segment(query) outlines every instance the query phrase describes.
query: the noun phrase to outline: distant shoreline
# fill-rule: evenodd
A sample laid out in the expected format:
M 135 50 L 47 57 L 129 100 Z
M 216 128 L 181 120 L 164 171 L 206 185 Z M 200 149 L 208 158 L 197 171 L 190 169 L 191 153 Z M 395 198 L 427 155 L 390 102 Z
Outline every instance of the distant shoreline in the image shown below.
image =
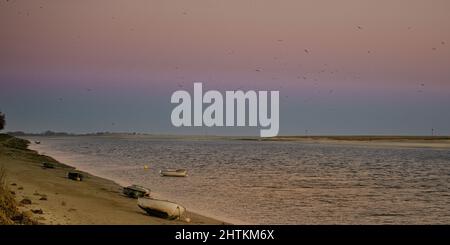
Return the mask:
M 268 140 L 272 141 L 303 140 L 308 139 L 321 140 L 325 139 L 330 140 L 341 140 L 364 141 L 393 140 L 450 140 L 450 136 L 444 135 L 427 136 L 421 135 L 281 135 L 273 137 L 262 138 L 257 136 L 248 136 L 244 135 L 240 136 L 236 135 L 213 135 L 167 134 L 140 133 L 136 132 L 107 132 L 109 131 L 101 132 L 77 133 L 61 132 L 47 131 L 40 133 L 32 133 L 20 131 L 10 131 L 5 133 L 14 136 L 91 136 L 131 136 L 175 138 L 218 138 L 228 139 L 249 140 Z
M 312 143 L 335 144 L 342 144 L 364 146 L 400 147 L 427 148 L 442 148 L 446 149 L 450 148 L 450 136 L 277 136 L 279 137 L 267 138 L 242 138 L 240 140 L 280 142 L 297 142 Z
M 121 138 L 134 137 L 158 139 L 187 140 L 225 140 L 248 141 L 275 142 L 288 142 L 311 143 L 334 144 L 342 144 L 364 146 L 400 147 L 427 148 L 441 148 L 445 149 L 450 148 L 450 136 L 412 136 L 390 135 L 383 135 L 381 136 L 375 135 L 321 136 L 280 136 L 267 138 L 263 138 L 254 136 L 218 136 L 210 135 L 206 136 L 202 135 L 166 135 L 144 134 L 120 133 L 105 133 L 103 134 L 96 133 L 92 134 L 54 134 L 50 135 L 38 134 L 29 134 L 19 135 L 19 137 L 104 137 L 117 137 Z

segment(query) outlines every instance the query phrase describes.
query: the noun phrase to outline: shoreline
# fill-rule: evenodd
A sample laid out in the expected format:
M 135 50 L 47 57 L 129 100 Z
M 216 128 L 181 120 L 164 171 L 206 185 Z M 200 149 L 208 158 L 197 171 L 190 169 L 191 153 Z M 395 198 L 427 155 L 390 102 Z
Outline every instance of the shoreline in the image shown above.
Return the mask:
M 131 182 L 119 180 L 109 176 L 106 176 L 99 171 L 92 169 L 88 169 L 72 164 L 72 159 L 68 158 L 66 153 L 53 150 L 49 150 L 45 147 L 43 147 L 42 143 L 38 145 L 31 143 L 29 147 L 32 150 L 44 155 L 50 155 L 56 160 L 60 162 L 64 162 L 68 166 L 74 168 L 79 172 L 87 173 L 94 176 L 107 180 L 111 181 L 117 185 L 121 187 L 128 186 L 136 183 Z M 203 210 L 198 210 L 192 207 L 192 205 L 185 205 L 184 203 L 180 203 L 190 212 L 202 217 L 205 217 L 212 220 L 216 221 L 214 224 L 218 222 L 221 224 L 247 224 L 247 223 L 237 220 L 219 216 L 206 212 Z M 171 198 L 161 193 L 150 188 L 152 196 L 157 199 L 166 200 L 172 200 Z M 32 138 L 26 139 L 33 142 Z
M 364 146 L 387 147 L 427 148 L 439 148 L 446 149 L 450 148 L 450 136 L 412 136 L 390 135 L 338 135 L 334 136 L 326 135 L 296 136 L 280 136 L 264 138 L 253 136 L 228 136 L 210 135 L 206 136 L 202 135 L 165 135 L 141 134 L 119 133 L 112 133 L 108 134 L 102 134 L 98 135 L 94 134 L 59 134 L 52 135 L 30 134 L 21 134 L 17 135 L 13 134 L 15 137 L 26 138 L 53 137 L 57 138 L 72 137 L 78 137 L 111 138 L 129 138 L 129 137 L 145 139 L 158 139 L 181 140 L 215 140 L 238 141 L 261 142 L 289 142 L 310 143 L 333 144 L 340 144 Z
M 6 179 L 7 185 L 17 201 L 20 211 L 31 213 L 33 218 L 41 224 L 105 224 L 109 225 L 116 224 L 142 225 L 149 224 L 159 225 L 163 224 L 172 225 L 207 224 L 225 224 L 221 221 L 187 210 L 190 222 L 175 220 L 173 221 L 150 216 L 137 206 L 137 199 L 128 198 L 122 194 L 122 186 L 112 180 L 100 177 L 85 171 L 81 171 L 86 178 L 80 182 L 71 180 L 66 177 L 68 171 L 76 170 L 72 166 L 62 163 L 48 156 L 42 155 L 28 147 L 24 149 L 19 149 L 2 146 L 0 141 L 0 162 L 7 171 Z M 45 169 L 41 168 L 43 158 L 56 164 L 56 169 Z M 23 199 L 31 200 L 31 204 L 20 204 Z
M 273 138 L 240 138 L 236 140 L 249 141 L 274 142 L 292 142 L 318 144 L 330 144 L 374 147 L 391 147 L 414 148 L 450 149 L 450 137 L 444 136 L 378 136 L 278 136 Z
M 91 164 L 102 159 L 95 159 L 85 166 L 83 158 L 78 158 L 74 150 L 74 155 L 70 152 L 59 151 L 57 145 L 46 145 L 44 138 L 36 137 L 30 137 L 25 139 L 32 141 L 27 150 L 14 150 L 13 154 L 2 154 L 2 143 L 0 140 L 0 166 L 4 163 L 5 158 L 12 167 L 15 173 L 11 175 L 17 186 L 11 186 L 11 190 L 16 192 L 17 202 L 26 197 L 32 200 L 33 205 L 22 205 L 22 209 L 28 212 L 32 209 L 41 209 L 45 212 L 34 216 L 44 219 L 40 223 L 49 224 L 189 224 L 185 222 L 165 220 L 149 216 L 137 207 L 135 199 L 126 198 L 121 194 L 123 185 L 134 184 L 127 179 L 115 178 L 106 172 L 98 171 Z M 350 136 L 334 138 L 321 136 L 322 137 L 293 137 L 269 139 L 245 138 L 221 139 L 233 141 L 246 141 L 250 144 L 286 144 L 327 144 L 339 146 L 351 145 L 361 147 L 406 148 L 416 148 L 444 150 L 448 150 L 450 143 L 449 139 L 426 139 L 415 137 L 407 138 L 389 137 L 368 138 L 367 136 L 356 138 Z M 202 210 L 195 210 L 196 205 L 189 207 L 189 202 L 179 202 L 183 205 L 186 204 L 192 221 L 190 224 L 241 224 L 235 220 L 219 217 L 206 213 Z M 43 170 L 41 166 L 42 160 L 33 160 L 21 159 L 26 155 L 47 157 L 38 153 L 52 155 L 56 159 L 46 157 L 58 163 L 59 168 Z M 67 171 L 77 169 L 88 177 L 82 182 L 71 181 L 66 178 Z M 177 196 L 163 195 L 164 191 L 171 190 L 164 186 L 155 185 L 162 193 L 152 192 L 154 198 L 166 200 L 177 200 Z M 18 166 L 26 166 L 25 170 L 27 174 L 19 172 Z M 42 194 L 48 197 L 48 201 L 39 200 Z M 45 142 L 40 144 L 34 144 L 36 140 Z M 51 187 L 45 185 L 50 182 Z M 22 190 L 17 189 L 23 186 Z

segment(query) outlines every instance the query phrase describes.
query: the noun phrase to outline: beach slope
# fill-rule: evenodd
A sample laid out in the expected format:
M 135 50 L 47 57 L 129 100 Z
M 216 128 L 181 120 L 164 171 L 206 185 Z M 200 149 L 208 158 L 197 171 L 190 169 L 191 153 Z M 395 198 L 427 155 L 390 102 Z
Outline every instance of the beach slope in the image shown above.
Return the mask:
M 28 149 L 28 141 L 0 133 L 0 163 L 6 171 L 6 185 L 16 200 L 20 211 L 31 214 L 33 219 L 42 224 L 164 224 L 223 224 L 220 221 L 189 212 L 191 222 L 179 221 L 171 221 L 154 217 L 148 215 L 138 207 L 136 199 L 128 198 L 122 195 L 122 187 L 112 181 L 84 173 L 85 179 L 81 181 L 74 181 L 67 178 L 67 172 L 75 169 L 58 162 L 52 158 Z M 52 169 L 42 169 L 42 162 L 50 162 L 55 164 L 56 168 Z

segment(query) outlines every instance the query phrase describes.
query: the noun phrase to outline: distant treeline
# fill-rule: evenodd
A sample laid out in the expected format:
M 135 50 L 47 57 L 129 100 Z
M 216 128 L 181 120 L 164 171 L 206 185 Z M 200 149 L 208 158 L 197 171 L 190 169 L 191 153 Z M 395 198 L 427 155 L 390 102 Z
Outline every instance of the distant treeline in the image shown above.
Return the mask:
M 21 131 L 17 131 L 7 132 L 7 134 L 14 136 L 93 136 L 112 135 L 136 135 L 139 134 L 134 132 L 132 133 L 127 133 L 107 132 L 101 132 L 87 133 L 81 134 L 62 132 L 55 132 L 50 130 L 40 133 L 29 133 Z

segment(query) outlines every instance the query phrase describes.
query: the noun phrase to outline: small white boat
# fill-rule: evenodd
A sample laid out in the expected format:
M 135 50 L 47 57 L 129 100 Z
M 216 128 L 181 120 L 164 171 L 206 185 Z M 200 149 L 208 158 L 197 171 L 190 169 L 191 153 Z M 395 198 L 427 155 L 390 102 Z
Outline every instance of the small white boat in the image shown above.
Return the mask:
M 145 211 L 150 215 L 154 216 L 173 220 L 174 219 L 179 219 L 183 216 L 186 211 L 186 209 L 182 206 L 176 203 L 164 200 L 153 199 L 149 198 L 138 198 L 138 206 Z
M 166 169 L 164 170 L 160 170 L 160 174 L 161 176 L 172 177 L 183 177 L 187 176 L 187 170 L 185 169 Z

